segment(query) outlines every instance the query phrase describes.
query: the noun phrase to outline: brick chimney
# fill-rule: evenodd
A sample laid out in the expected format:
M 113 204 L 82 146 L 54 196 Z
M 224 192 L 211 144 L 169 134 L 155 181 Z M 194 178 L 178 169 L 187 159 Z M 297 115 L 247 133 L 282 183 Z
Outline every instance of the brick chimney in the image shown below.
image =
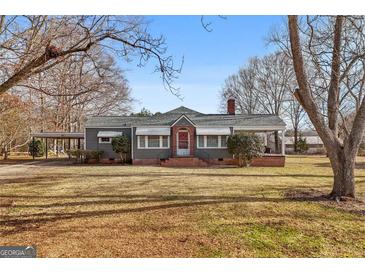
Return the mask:
M 235 100 L 231 98 L 232 99 L 228 99 L 227 102 L 227 113 L 231 115 L 235 115 Z

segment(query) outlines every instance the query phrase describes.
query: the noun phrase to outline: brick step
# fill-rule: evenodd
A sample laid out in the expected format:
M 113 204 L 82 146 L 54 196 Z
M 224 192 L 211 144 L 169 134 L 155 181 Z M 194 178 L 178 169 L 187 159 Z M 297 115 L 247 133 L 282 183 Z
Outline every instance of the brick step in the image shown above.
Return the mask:
M 208 165 L 208 163 L 198 158 L 194 157 L 180 157 L 176 158 L 170 158 L 161 163 L 161 166 L 168 167 L 207 167 Z

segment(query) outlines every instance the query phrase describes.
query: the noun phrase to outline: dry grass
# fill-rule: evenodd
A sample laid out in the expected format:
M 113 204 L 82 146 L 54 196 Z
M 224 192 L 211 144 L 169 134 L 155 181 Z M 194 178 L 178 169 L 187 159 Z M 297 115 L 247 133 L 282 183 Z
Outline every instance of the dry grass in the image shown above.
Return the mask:
M 264 168 L 178 169 L 154 167 L 114 166 L 60 166 L 47 162 L 27 162 L 5 163 L 0 166 L 0 245 L 37 245 L 38 256 L 45 257 L 363 257 L 365 253 L 364 199 L 365 191 L 365 158 L 358 158 L 359 165 L 356 171 L 359 201 L 338 204 L 323 200 L 319 196 L 330 191 L 332 178 L 328 160 L 324 157 L 292 157 L 287 158 L 286 168 Z

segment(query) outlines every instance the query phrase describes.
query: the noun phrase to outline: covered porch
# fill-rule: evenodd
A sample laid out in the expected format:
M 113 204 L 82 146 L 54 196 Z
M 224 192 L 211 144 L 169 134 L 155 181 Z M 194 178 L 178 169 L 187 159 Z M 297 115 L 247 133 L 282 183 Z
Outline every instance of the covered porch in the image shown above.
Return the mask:
M 279 155 L 281 156 L 285 156 L 285 128 L 281 127 L 277 127 L 263 128 L 261 127 L 253 128 L 233 127 L 233 134 L 246 133 L 254 133 L 258 135 L 262 138 L 265 148 L 264 156 L 272 155 L 275 156 Z

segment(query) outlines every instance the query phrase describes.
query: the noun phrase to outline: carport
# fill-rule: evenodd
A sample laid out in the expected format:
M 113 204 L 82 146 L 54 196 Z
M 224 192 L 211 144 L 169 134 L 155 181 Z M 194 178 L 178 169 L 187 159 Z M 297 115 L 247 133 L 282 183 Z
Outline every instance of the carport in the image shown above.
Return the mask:
M 81 139 L 84 139 L 84 133 L 80 132 L 40 132 L 36 133 L 31 133 L 33 145 L 35 143 L 35 139 L 38 138 L 45 140 L 46 151 L 45 155 L 47 160 L 48 158 L 48 140 L 51 139 L 60 140 L 58 139 L 64 140 L 68 140 L 68 149 L 72 148 L 71 147 L 71 140 L 77 140 L 77 149 L 81 149 Z M 33 160 L 35 157 L 34 152 L 33 154 Z

